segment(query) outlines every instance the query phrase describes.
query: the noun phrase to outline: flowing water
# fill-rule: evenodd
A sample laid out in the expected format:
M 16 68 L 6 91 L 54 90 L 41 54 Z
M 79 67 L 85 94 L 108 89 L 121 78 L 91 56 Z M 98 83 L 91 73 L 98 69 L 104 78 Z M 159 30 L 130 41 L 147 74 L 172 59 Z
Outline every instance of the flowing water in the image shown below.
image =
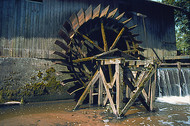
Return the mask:
M 35 125 L 47 125 L 64 126 L 69 125 L 84 126 L 88 125 L 93 126 L 93 125 L 108 126 L 122 126 L 124 125 L 139 126 L 189 126 L 190 124 L 190 73 L 190 69 L 181 69 L 181 80 L 180 78 L 178 69 L 172 68 L 163 68 L 158 70 L 158 78 L 156 94 L 157 94 L 157 98 L 155 104 L 157 108 L 155 112 L 147 112 L 143 106 L 132 106 L 128 112 L 127 112 L 125 117 L 118 119 L 112 115 L 108 114 L 106 108 L 100 107 L 82 107 L 76 111 L 72 111 L 76 103 L 74 100 L 66 100 L 50 102 L 29 103 L 24 105 L 0 107 L 0 126 L 17 126 L 26 125 L 30 126 Z

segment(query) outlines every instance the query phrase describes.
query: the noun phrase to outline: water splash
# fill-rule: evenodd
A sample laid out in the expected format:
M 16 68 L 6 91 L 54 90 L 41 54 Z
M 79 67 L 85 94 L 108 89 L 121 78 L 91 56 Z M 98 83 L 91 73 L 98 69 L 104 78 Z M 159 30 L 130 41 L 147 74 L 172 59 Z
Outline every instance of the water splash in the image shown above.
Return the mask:
M 168 96 L 158 97 L 156 100 L 156 101 L 161 102 L 170 103 L 171 104 L 186 105 L 190 105 L 190 95 L 186 96 Z

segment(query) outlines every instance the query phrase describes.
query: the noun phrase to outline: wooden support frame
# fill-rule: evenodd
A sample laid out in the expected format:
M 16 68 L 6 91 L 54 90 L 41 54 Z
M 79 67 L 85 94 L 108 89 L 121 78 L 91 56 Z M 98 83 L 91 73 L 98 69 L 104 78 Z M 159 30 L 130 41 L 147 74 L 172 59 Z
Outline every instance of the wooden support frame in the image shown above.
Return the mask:
M 138 97 L 140 101 L 141 101 L 145 108 L 149 111 L 154 109 L 154 105 L 156 81 L 153 81 L 150 85 L 150 90 L 148 96 L 144 88 L 149 84 L 148 82 L 155 73 L 154 79 L 155 77 L 156 79 L 156 74 L 155 74 L 157 67 L 150 67 L 149 71 L 143 71 L 135 82 L 133 77 L 130 79 L 134 82 L 130 82 L 128 77 L 125 76 L 128 74 L 131 76 L 130 74 L 132 74 L 127 67 L 123 67 L 124 63 L 122 58 L 117 58 L 115 59 L 102 59 L 97 71 L 96 72 L 89 83 L 88 84 L 85 90 L 78 101 L 74 109 L 77 109 L 82 103 L 85 99 L 88 93 L 89 95 L 89 105 L 93 104 L 93 98 L 94 94 L 98 95 L 98 106 L 105 105 L 108 101 L 113 112 L 117 117 L 124 116 L 129 109 L 133 104 Z M 106 80 L 103 70 L 102 71 L 101 65 L 111 65 L 112 64 L 116 65 L 115 66 L 115 71 L 114 75 L 109 83 Z M 127 96 L 122 94 L 127 94 L 128 89 L 123 89 L 127 87 L 130 88 L 131 92 L 133 92 L 133 94 L 130 98 L 128 102 L 124 105 L 123 99 Z M 116 99 L 114 100 L 110 89 L 114 89 L 113 88 L 115 84 L 116 95 Z M 98 84 L 98 93 L 93 92 L 94 88 L 94 84 Z M 103 92 L 105 92 L 105 95 L 103 95 Z M 127 73 L 125 72 L 128 71 Z M 149 100 L 148 98 L 149 95 Z

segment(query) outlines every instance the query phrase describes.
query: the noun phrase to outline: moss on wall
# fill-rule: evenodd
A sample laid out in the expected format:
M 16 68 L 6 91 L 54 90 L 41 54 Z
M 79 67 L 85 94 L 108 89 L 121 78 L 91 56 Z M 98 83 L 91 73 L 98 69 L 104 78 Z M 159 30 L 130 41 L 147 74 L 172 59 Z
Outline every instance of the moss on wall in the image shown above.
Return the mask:
M 52 67 L 48 68 L 45 73 L 43 73 L 40 71 L 38 72 L 36 76 L 32 76 L 31 78 L 32 80 L 41 79 L 41 82 L 37 82 L 33 83 L 33 82 L 26 84 L 25 85 L 20 87 L 16 89 L 13 89 L 11 85 L 8 84 L 0 89 L 0 103 L 2 103 L 8 101 L 14 100 L 18 100 L 20 101 L 21 99 L 25 101 L 29 101 L 27 100 L 33 97 L 45 95 L 60 94 L 63 92 L 65 92 L 65 88 L 60 84 L 60 81 L 57 81 L 55 74 L 56 70 Z

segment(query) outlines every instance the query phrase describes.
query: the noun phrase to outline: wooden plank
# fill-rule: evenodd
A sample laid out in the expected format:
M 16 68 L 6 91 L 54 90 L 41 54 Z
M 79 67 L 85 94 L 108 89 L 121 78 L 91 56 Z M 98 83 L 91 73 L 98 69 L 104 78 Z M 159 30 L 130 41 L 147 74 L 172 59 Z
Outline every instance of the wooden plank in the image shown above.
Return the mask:
M 121 65 L 118 65 L 119 69 L 119 79 L 118 77 L 119 81 L 119 94 L 120 92 L 119 96 L 120 94 L 119 99 L 120 104 L 119 107 L 119 111 L 118 111 L 120 115 L 121 110 L 124 106 L 124 102 L 123 101 L 124 97 L 124 93 L 125 89 L 123 88 L 125 88 L 124 84 L 123 75 L 124 74 L 123 71 L 123 64 L 119 64 Z
M 77 14 L 78 19 L 80 27 L 85 21 L 84 12 L 82 8 Z
M 94 84 L 91 84 L 90 90 L 89 93 L 89 105 L 92 105 L 93 103 L 93 96 Z
M 124 25 L 128 23 L 128 22 L 132 20 L 132 18 L 130 18 L 122 22 Z
M 147 73 L 146 71 L 142 71 L 139 76 L 138 78 L 135 86 L 137 87 L 140 83 L 140 81 L 141 83 L 144 77 Z M 147 101 L 148 100 L 148 96 L 144 88 L 142 91 L 142 94 L 146 100 Z
M 150 107 L 150 111 L 154 111 L 155 105 L 155 93 L 156 89 L 157 75 L 157 67 L 159 66 L 155 65 L 155 71 L 156 69 L 154 76 L 154 81 L 152 83 L 151 94 Z
M 70 37 L 73 32 L 74 34 L 74 32 L 71 25 L 67 20 L 63 25 L 63 27 L 67 32 L 69 35 Z
M 91 4 L 85 12 L 85 18 L 86 22 L 91 19 L 92 19 L 92 6 Z
M 61 52 L 57 51 L 56 50 L 53 54 L 57 55 L 63 58 L 68 58 L 70 57 L 65 54 Z
M 114 19 L 119 20 L 124 16 L 125 12 L 122 13 Z
M 113 43 L 112 46 L 108 49 L 111 50 L 116 46 L 116 45 L 122 35 L 125 30 L 125 27 L 123 27 L 120 31 Z
M 103 85 L 102 80 L 99 76 L 99 84 L 98 88 L 99 86 L 98 95 L 98 104 L 99 106 L 103 104 Z
M 100 75 L 103 82 L 104 83 L 110 88 L 112 88 L 110 84 L 106 82 L 106 80 L 103 72 L 101 68 L 100 71 Z
M 85 99 L 87 95 L 89 92 L 89 90 L 92 84 L 94 84 L 98 79 L 99 75 L 99 71 L 97 70 L 96 72 L 87 86 L 85 90 L 79 99 L 74 109 L 75 110 L 80 106 Z
M 152 83 L 151 91 L 150 102 L 150 111 L 154 111 L 155 105 L 155 95 L 156 85 L 156 81 L 155 79 Z
M 108 14 L 107 18 L 113 18 L 116 13 L 118 9 L 117 7 L 116 9 L 115 9 Z
M 93 46 L 99 50 L 99 51 L 104 52 L 104 50 L 96 44 L 87 36 L 77 31 L 78 34 L 82 36 L 80 37 L 82 37 L 92 44 Z
M 78 19 L 76 15 L 77 14 L 71 14 L 73 15 L 69 18 L 71 22 L 73 30 L 75 30 L 76 31 L 79 27 Z
M 59 34 L 64 40 L 67 44 L 70 44 L 71 39 L 70 39 L 66 33 L 62 30 L 61 31 L 60 29 Z
M 106 37 L 104 26 L 103 21 L 101 23 L 101 30 L 102 36 L 104 47 L 104 51 L 108 51 L 108 49 Z
M 93 14 L 92 19 L 97 18 L 95 17 L 99 17 L 100 10 L 101 6 L 101 4 L 100 4 L 93 10 Z
M 102 17 L 105 17 L 106 16 L 110 6 L 109 5 L 104 9 L 103 9 L 100 15 L 100 19 Z
M 120 98 L 120 94 L 121 94 L 120 90 L 120 86 L 119 79 L 120 79 L 119 72 L 119 64 L 115 64 L 115 68 L 116 78 L 116 106 L 117 112 L 120 112 L 120 101 L 121 103 Z
M 184 82 L 185 84 L 181 70 L 181 63 L 179 62 L 177 62 L 177 66 L 179 77 L 179 82 L 181 87 L 183 87 Z M 181 90 L 181 95 L 184 96 L 185 94 L 183 90 Z
M 105 65 L 118 64 L 122 63 L 122 60 L 124 59 L 116 58 L 114 59 L 108 59 L 102 60 L 102 63 L 100 64 Z
M 59 46 L 64 50 L 67 52 L 68 52 L 70 48 L 65 44 L 62 42 L 58 40 L 57 41 L 56 39 L 55 44 Z
M 134 25 L 130 27 L 129 26 L 128 30 L 132 30 L 138 26 L 136 25 Z

